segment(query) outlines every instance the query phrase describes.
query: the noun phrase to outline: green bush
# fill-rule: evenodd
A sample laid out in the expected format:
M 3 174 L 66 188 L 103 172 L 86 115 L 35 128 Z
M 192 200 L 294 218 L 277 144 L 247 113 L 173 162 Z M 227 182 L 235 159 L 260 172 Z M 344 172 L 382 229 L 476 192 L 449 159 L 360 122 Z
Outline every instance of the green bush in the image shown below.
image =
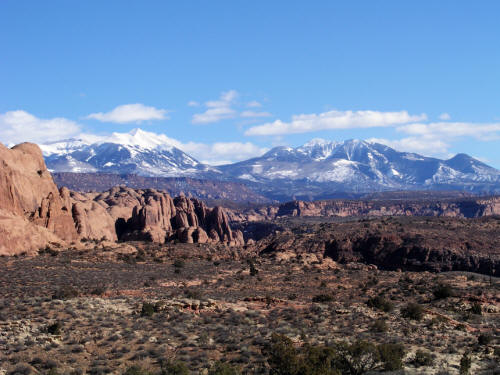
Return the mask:
M 486 346 L 491 343 L 492 340 L 492 336 L 488 334 L 483 334 L 485 333 L 478 335 L 478 344 L 482 346 Z
M 183 362 L 177 361 L 168 360 L 168 361 L 161 364 L 161 371 L 160 375 L 189 375 L 189 370 L 188 368 Z
M 431 353 L 427 351 L 419 349 L 416 353 L 413 362 L 416 367 L 428 366 L 432 366 L 434 362 L 435 357 L 436 356 Z
M 62 330 L 62 324 L 59 322 L 55 322 L 55 323 L 48 325 L 46 329 L 49 334 L 54 335 L 60 335 Z
M 141 316 L 145 317 L 149 317 L 153 316 L 156 311 L 155 306 L 154 304 L 146 302 L 144 302 L 142 306 L 141 312 Z
M 423 318 L 424 314 L 423 307 L 416 303 L 408 303 L 401 311 L 403 317 L 409 319 L 419 321 Z
M 380 361 L 380 353 L 375 344 L 364 341 L 359 341 L 350 345 L 344 344 L 337 345 L 337 349 L 339 354 L 337 365 L 337 367 L 341 372 L 342 374 L 359 375 L 375 369 Z
M 75 298 L 79 296 L 80 292 L 73 287 L 71 286 L 65 286 L 55 291 L 53 295 L 52 294 L 52 299 L 59 300 L 65 300 Z
M 405 354 L 404 347 L 399 344 L 382 344 L 378 346 L 366 341 L 358 341 L 351 344 L 345 342 L 335 343 L 329 346 L 313 345 L 306 344 L 301 347 L 296 347 L 290 339 L 283 335 L 273 334 L 271 340 L 263 349 L 263 353 L 266 357 L 270 369 L 269 375 L 360 375 L 381 368 L 387 371 L 394 371 L 402 368 L 402 360 Z
M 482 314 L 482 308 L 481 304 L 476 302 L 477 303 L 473 303 L 471 307 L 471 311 L 473 314 L 480 315 Z
M 455 295 L 454 291 L 450 285 L 445 284 L 441 284 L 433 291 L 434 297 L 437 299 L 443 299 L 454 296 Z
M 393 310 L 394 307 L 392 303 L 381 296 L 377 296 L 371 298 L 366 302 L 368 307 L 375 308 L 381 310 L 385 312 L 389 312 Z
M 141 368 L 142 367 L 136 366 L 135 365 L 133 366 L 128 368 L 124 373 L 124 375 L 152 375 L 152 373 Z
M 334 300 L 333 296 L 329 294 L 318 294 L 312 298 L 312 302 L 319 303 L 323 303 L 330 302 Z
M 185 262 L 181 259 L 176 259 L 173 264 L 174 267 L 178 269 L 181 268 L 183 268 L 185 266 Z
M 264 348 L 263 352 L 266 356 L 270 369 L 270 375 L 292 375 L 297 374 L 297 370 L 299 366 L 299 361 L 298 354 L 291 340 L 286 336 L 277 334 L 273 334 L 270 343 Z
M 184 293 L 187 298 L 194 299 L 201 299 L 203 295 L 201 291 L 202 290 L 194 289 L 186 289 L 184 292 Z
M 252 260 L 248 260 L 249 268 L 249 272 L 251 276 L 256 276 L 259 272 L 257 268 L 255 266 L 254 262 Z
M 470 370 L 472 363 L 470 356 L 468 353 L 464 353 L 460 361 L 460 365 L 459 370 L 460 375 L 468 375 L 470 372 Z
M 402 360 L 405 354 L 404 346 L 400 344 L 393 344 L 389 343 L 387 344 L 382 344 L 378 346 L 378 350 L 380 355 L 380 358 L 383 363 L 383 367 L 385 371 L 393 371 L 401 369 L 403 366 Z
M 238 375 L 239 373 L 240 372 L 228 364 L 220 362 L 216 362 L 213 367 L 209 370 L 208 375 Z
M 387 332 L 388 330 L 388 326 L 385 319 L 378 319 L 380 320 L 376 320 L 372 326 L 372 331 L 380 333 Z

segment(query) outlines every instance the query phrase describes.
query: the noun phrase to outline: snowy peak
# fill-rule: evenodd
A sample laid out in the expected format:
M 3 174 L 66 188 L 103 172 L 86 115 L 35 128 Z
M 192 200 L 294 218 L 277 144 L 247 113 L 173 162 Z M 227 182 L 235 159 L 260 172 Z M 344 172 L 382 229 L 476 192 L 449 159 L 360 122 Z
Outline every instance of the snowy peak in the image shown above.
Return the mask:
M 113 133 L 109 136 L 97 137 L 82 136 L 78 139 L 72 139 L 40 145 L 45 157 L 48 168 L 53 171 L 60 172 L 85 172 L 130 173 L 146 176 L 190 176 L 200 172 L 214 169 L 202 164 L 176 147 L 178 142 L 166 136 L 144 131 L 140 129 L 135 129 L 128 133 Z
M 322 139 L 314 139 L 299 147 L 275 147 L 262 156 L 232 164 L 214 167 L 202 164 L 181 150 L 182 144 L 169 137 L 137 129 L 127 133 L 116 133 L 103 137 L 83 135 L 77 139 L 72 139 L 41 145 L 49 169 L 56 172 L 100 172 L 149 176 L 175 177 L 186 176 L 210 179 L 216 178 L 247 183 L 269 192 L 285 190 L 289 197 L 297 193 L 309 194 L 313 190 L 321 192 L 369 192 L 387 190 L 444 189 L 452 190 L 463 189 L 482 192 L 500 192 L 500 172 L 478 160 L 464 154 L 458 154 L 447 161 L 412 153 L 399 152 L 385 145 L 354 139 L 339 142 Z
M 500 190 L 500 172 L 465 154 L 460 154 L 448 160 L 442 160 L 411 153 L 399 152 L 385 145 L 355 139 L 337 142 L 320 139 L 314 139 L 302 146 L 294 148 L 288 147 L 276 147 L 261 157 L 220 167 L 223 172 L 233 177 L 273 185 L 277 188 L 276 184 L 293 184 L 298 190 L 298 186 L 305 183 L 308 187 L 303 189 L 307 190 L 314 184 L 325 184 L 340 191 L 364 191 L 406 189 L 459 189 L 463 187 L 469 190 L 484 189 L 488 190 L 493 186 Z
M 302 146 L 297 148 L 297 152 L 307 155 L 311 158 L 315 160 L 323 160 L 329 157 L 336 148 L 339 143 L 333 142 L 318 138 L 317 138 L 308 142 Z
M 108 138 L 102 141 L 105 143 L 113 143 L 120 144 L 124 146 L 128 146 L 151 150 L 158 148 L 166 150 L 171 150 L 180 145 L 175 141 L 162 134 L 156 134 L 151 132 L 147 132 L 140 129 L 134 129 L 128 133 L 114 133 Z

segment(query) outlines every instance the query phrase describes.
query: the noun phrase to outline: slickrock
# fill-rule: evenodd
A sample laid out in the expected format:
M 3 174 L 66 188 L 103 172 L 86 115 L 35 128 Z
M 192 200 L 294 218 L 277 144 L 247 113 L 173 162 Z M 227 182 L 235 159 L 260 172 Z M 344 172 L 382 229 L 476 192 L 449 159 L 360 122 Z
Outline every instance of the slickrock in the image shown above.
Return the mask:
M 0 254 L 32 253 L 52 242 L 61 244 L 65 242 L 74 240 L 78 237 L 71 214 L 71 207 L 68 207 L 68 191 L 64 189 L 58 191 L 46 166 L 41 152 L 37 144 L 23 143 L 10 149 L 0 144 L 0 209 L 1 213 L 0 228 L 2 235 L 0 239 Z
M 170 240 L 192 243 L 221 242 L 231 245 L 244 244 L 243 235 L 238 231 L 232 231 L 224 209 L 217 207 L 210 209 L 201 201 L 183 196 L 172 198 L 169 194 L 152 189 L 142 190 L 120 187 L 115 187 L 104 193 L 83 193 L 71 192 L 66 188 L 57 189 L 46 166 L 39 146 L 25 142 L 10 149 L 0 144 L 0 254 L 12 255 L 26 252 L 32 254 L 49 245 L 67 246 L 72 242 L 83 239 L 116 241 L 120 239 L 130 239 L 147 240 L 160 243 Z

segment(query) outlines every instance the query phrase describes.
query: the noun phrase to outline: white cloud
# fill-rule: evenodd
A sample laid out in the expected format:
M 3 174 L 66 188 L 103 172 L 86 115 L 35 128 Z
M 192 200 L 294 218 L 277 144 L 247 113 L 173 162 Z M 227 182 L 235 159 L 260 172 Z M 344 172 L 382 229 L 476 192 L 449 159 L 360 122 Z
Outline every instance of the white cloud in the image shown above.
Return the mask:
M 237 111 L 232 108 L 232 106 L 238 95 L 237 91 L 231 89 L 230 91 L 222 93 L 219 100 L 215 101 L 209 101 L 204 104 L 207 108 L 205 112 L 193 115 L 192 120 L 192 124 L 204 124 L 217 122 L 221 120 L 229 119 L 237 117 Z
M 271 117 L 272 115 L 271 113 L 262 111 L 256 111 L 249 110 L 241 112 L 240 116 L 244 118 L 252 118 L 267 117 Z
M 440 120 L 447 121 L 451 119 L 451 118 L 450 114 L 446 113 L 442 113 L 439 117 Z
M 260 147 L 250 142 L 218 142 L 211 144 L 188 142 L 190 143 L 180 144 L 178 147 L 202 162 L 213 165 L 220 165 L 244 160 L 261 155 L 268 151 L 268 148 Z
M 168 119 L 166 110 L 144 105 L 140 103 L 133 104 L 127 104 L 118 106 L 108 112 L 102 113 L 104 112 L 92 113 L 85 118 L 89 119 L 94 119 L 102 122 L 121 123 L 140 123 L 144 121 Z
M 397 140 L 393 140 L 376 138 L 367 139 L 367 141 L 383 144 L 402 152 L 413 152 L 428 156 L 445 157 L 449 154 L 448 150 L 450 146 L 449 144 L 441 140 L 424 137 L 409 137 Z
M 368 141 L 382 143 L 401 151 L 421 153 L 422 154 L 445 158 L 449 157 L 451 144 L 458 139 L 463 137 L 474 138 L 481 141 L 487 141 L 500 140 L 500 123 L 491 123 L 487 124 L 483 123 L 447 122 L 438 122 L 434 123 L 417 123 L 405 125 L 396 128 L 397 132 L 409 135 L 404 138 L 396 140 L 382 139 L 373 138 Z
M 255 100 L 249 102 L 245 105 L 249 108 L 257 108 L 262 107 L 262 104 L 259 102 Z
M 189 101 L 187 105 L 191 107 L 197 107 L 201 104 L 199 102 L 195 101 Z
M 79 133 L 82 130 L 78 124 L 68 119 L 62 118 L 41 119 L 23 110 L 17 110 L 15 111 L 9 111 L 0 115 L 0 140 L 6 144 L 15 144 L 28 141 L 30 142 L 39 143 L 57 139 L 61 139 L 71 137 Z
M 412 136 L 418 136 L 430 138 L 444 138 L 473 137 L 480 140 L 496 140 L 500 138 L 500 123 L 478 123 L 456 122 L 437 122 L 435 123 L 417 123 L 401 126 L 396 129 L 400 132 L 403 132 Z
M 410 115 L 407 111 L 391 112 L 367 111 L 341 111 L 334 110 L 318 114 L 304 114 L 292 116 L 291 122 L 284 122 L 280 120 L 249 128 L 244 135 L 261 135 L 259 136 L 315 132 L 313 131 L 340 129 L 383 127 L 394 126 L 411 122 L 424 120 L 427 118 L 425 114 L 417 115 Z

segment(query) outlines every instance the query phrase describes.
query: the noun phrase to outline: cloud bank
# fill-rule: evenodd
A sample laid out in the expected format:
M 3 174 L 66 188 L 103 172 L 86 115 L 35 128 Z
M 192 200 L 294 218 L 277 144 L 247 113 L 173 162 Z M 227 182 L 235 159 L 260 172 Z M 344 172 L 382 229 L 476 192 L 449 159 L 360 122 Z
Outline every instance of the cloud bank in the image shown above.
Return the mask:
M 425 114 L 417 115 L 410 115 L 407 111 L 391 112 L 367 111 L 340 111 L 334 110 L 317 114 L 302 114 L 292 116 L 291 122 L 285 122 L 278 120 L 249 128 L 244 134 L 248 136 L 260 136 L 281 135 L 303 133 L 325 130 L 333 130 L 362 128 L 385 127 L 394 126 L 419 121 L 426 120 L 427 116 Z
M 81 127 L 73 121 L 63 118 L 42 119 L 22 110 L 10 111 L 0 114 L 0 140 L 7 144 L 15 144 L 23 142 L 28 142 L 41 143 L 56 139 L 62 139 L 71 137 L 76 135 L 81 131 Z
M 101 112 L 89 114 L 86 118 L 89 119 L 94 119 L 103 122 L 117 123 L 121 124 L 132 123 L 140 123 L 145 121 L 160 120 L 168 119 L 167 114 L 167 110 L 163 109 L 159 109 L 139 103 L 127 104 L 118 106 L 108 112 Z
M 205 124 L 217 122 L 226 119 L 230 119 L 236 117 L 237 113 L 231 106 L 237 98 L 238 94 L 235 90 L 230 90 L 230 91 L 222 93 L 219 100 L 206 102 L 205 105 L 208 109 L 202 113 L 194 114 L 192 118 L 192 124 Z

